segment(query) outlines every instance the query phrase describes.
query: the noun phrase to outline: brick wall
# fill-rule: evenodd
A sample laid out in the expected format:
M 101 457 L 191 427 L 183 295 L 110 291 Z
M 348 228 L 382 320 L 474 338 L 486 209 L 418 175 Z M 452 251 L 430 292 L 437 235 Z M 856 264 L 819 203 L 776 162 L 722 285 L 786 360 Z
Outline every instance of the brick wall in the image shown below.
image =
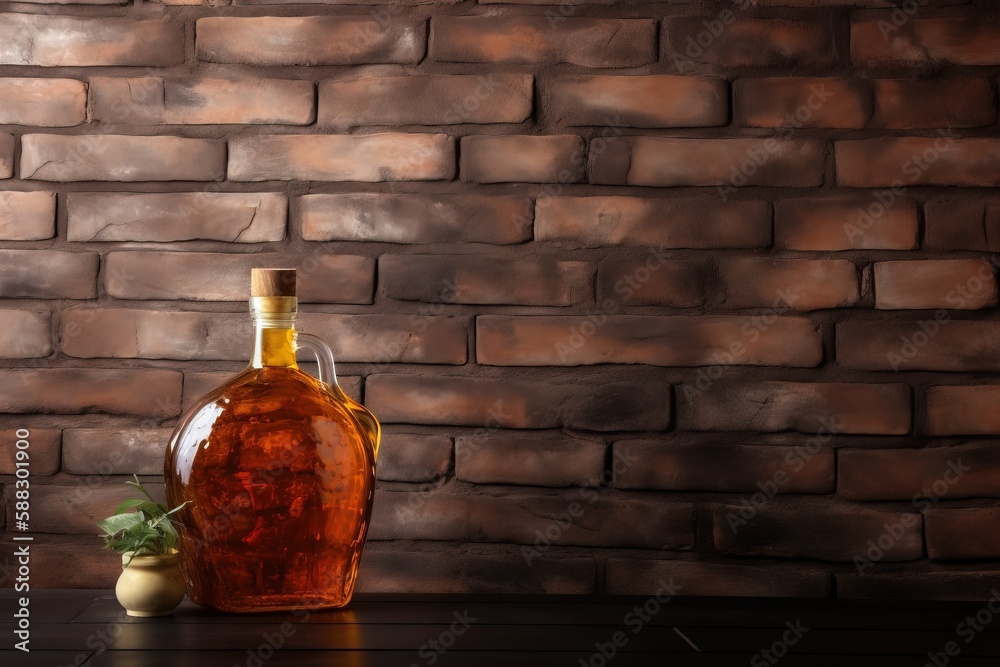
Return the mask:
M 331 341 L 345 387 L 386 424 L 377 501 L 360 587 L 367 591 L 650 593 L 671 577 L 684 594 L 977 598 L 1000 583 L 1000 395 L 995 254 L 1000 244 L 1000 163 L 996 95 L 1000 61 L 1000 17 L 988 0 L 751 0 L 539 4 L 545 0 L 293 4 L 277 0 L 50 3 L 4 5 L 0 19 L 0 464 L 8 532 L 13 527 L 15 430 L 31 430 L 33 582 L 41 586 L 108 586 L 116 576 L 116 558 L 100 550 L 92 521 L 113 509 L 133 471 L 158 488 L 165 440 L 184 405 L 243 366 L 248 353 L 247 284 L 251 266 L 300 267 L 303 327 Z

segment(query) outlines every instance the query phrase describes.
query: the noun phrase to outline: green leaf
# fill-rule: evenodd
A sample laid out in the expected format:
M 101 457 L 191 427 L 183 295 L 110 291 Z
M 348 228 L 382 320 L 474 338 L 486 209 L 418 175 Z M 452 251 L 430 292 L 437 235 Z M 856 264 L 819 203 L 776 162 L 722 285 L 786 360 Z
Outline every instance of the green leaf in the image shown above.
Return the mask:
M 115 514 L 121 514 L 126 513 L 126 511 L 139 505 L 143 503 L 144 501 L 140 499 L 130 499 L 121 503 L 115 511 Z
M 125 514 L 117 514 L 111 517 L 98 521 L 97 524 L 107 535 L 112 536 L 124 530 L 127 530 L 132 527 L 143 522 L 142 516 L 137 513 L 127 513 Z

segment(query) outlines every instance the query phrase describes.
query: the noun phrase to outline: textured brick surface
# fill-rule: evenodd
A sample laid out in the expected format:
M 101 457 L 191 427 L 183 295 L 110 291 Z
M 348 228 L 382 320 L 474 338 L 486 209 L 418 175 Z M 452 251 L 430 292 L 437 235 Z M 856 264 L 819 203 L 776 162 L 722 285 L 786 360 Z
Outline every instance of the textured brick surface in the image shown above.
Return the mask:
M 723 125 L 728 121 L 728 85 L 720 78 L 668 76 L 615 76 L 599 75 L 574 79 L 557 80 L 543 93 L 541 107 L 553 121 L 570 126 L 616 127 L 621 125 L 644 128 L 673 127 L 705 127 Z
M 864 83 L 830 78 L 781 78 L 742 79 L 734 83 L 734 106 L 736 119 L 740 124 L 755 127 L 781 127 L 856 128 L 863 127 L 872 114 L 872 95 L 870 87 Z
M 927 388 L 927 431 L 935 435 L 961 435 L 994 434 L 1000 433 L 1000 387 L 992 385 L 958 386 L 948 386 L 944 385 Z
M 637 363 L 668 366 L 696 366 L 714 364 L 813 366 L 822 361 L 821 339 L 810 321 L 798 318 L 778 318 L 765 330 L 755 328 L 752 319 L 736 317 L 660 317 L 624 316 L 595 318 L 585 317 L 516 317 L 483 315 L 477 319 L 477 358 L 480 363 L 491 365 L 549 366 L 612 363 Z
M 455 473 L 458 480 L 479 484 L 507 484 L 555 487 L 591 485 L 600 482 L 605 474 L 605 457 L 607 449 L 605 443 L 594 440 L 569 437 L 530 437 L 512 432 L 458 437 L 455 444 Z
M 993 507 L 932 509 L 925 513 L 928 556 L 932 559 L 942 560 L 989 559 L 1000 557 L 1000 509 Z
M 921 449 L 863 450 L 844 449 L 838 453 L 839 461 L 838 492 L 845 497 L 866 500 L 911 500 L 917 498 L 936 500 L 943 498 L 988 497 L 1000 494 L 994 483 L 1000 470 L 1000 451 L 995 446 L 983 444 L 941 447 L 929 447 Z
M 28 298 L 55 299 L 59 298 L 80 299 L 97 297 L 97 278 L 100 258 L 98 254 L 89 252 L 70 252 L 58 250 L 17 250 L 0 250 L 0 296 L 11 298 Z
M 180 22 L 105 17 L 98 19 L 11 13 L 4 13 L 0 18 L 0 65 L 32 65 L 46 67 L 117 65 L 130 66 L 169 66 L 182 62 L 184 51 L 183 28 Z
M 936 250 L 972 250 L 993 252 L 1000 251 L 1000 207 L 995 199 L 957 199 L 950 196 L 927 202 L 924 206 L 925 219 L 924 248 Z
M 992 186 L 1000 183 L 1000 140 L 989 138 L 958 139 L 952 130 L 941 130 L 939 137 L 892 137 L 853 141 L 841 141 L 836 144 L 837 183 L 846 187 L 884 187 L 914 185 Z
M 0 474 L 5 475 L 13 475 L 16 471 L 16 452 L 20 450 L 17 445 L 19 440 L 26 440 L 30 458 L 30 471 L 32 475 L 46 476 L 55 474 L 60 471 L 61 432 L 57 429 L 45 429 L 33 428 L 27 429 L 27 438 L 19 437 L 25 434 L 22 428 L 0 430 Z
M 975 259 L 955 259 L 950 260 L 897 261 L 879 262 L 874 264 L 876 307 L 888 309 L 920 309 L 945 308 L 973 310 L 995 306 L 997 302 L 997 285 L 993 269 L 988 262 Z
M 659 430 L 667 428 L 670 422 L 670 385 L 647 378 L 643 393 L 636 395 L 633 384 L 624 382 L 566 384 L 436 376 L 428 377 L 376 374 L 368 377 L 365 384 L 365 404 L 386 423 L 449 424 L 496 428 L 553 428 L 561 426 L 599 431 L 618 430 Z
M 794 139 L 695 139 L 640 136 L 620 139 L 608 144 L 608 149 L 600 154 L 591 153 L 588 166 L 591 182 L 599 184 L 669 187 L 678 186 L 729 186 L 735 188 L 750 185 L 796 187 L 814 187 L 823 183 L 824 146 L 817 141 Z
M 849 505 L 839 506 L 802 506 L 769 504 L 758 509 L 750 519 L 742 519 L 736 506 L 716 510 L 713 517 L 715 547 L 722 551 L 736 555 L 855 562 L 855 558 L 864 558 L 874 542 L 875 548 L 880 550 L 880 562 L 920 560 L 924 553 L 922 538 L 923 519 L 920 513 L 883 511 Z M 884 535 L 891 535 L 891 539 L 878 540 Z
M 72 79 L 18 78 L 1 78 L 0 83 L 0 99 L 5 100 L 0 112 L 0 123 L 5 124 L 50 127 L 65 127 L 79 125 L 86 120 L 87 87 L 84 82 Z
M 589 263 L 572 261 L 564 262 L 542 258 L 517 260 L 495 259 L 484 262 L 482 256 L 387 255 L 380 257 L 379 271 L 382 288 L 388 296 L 396 299 L 437 303 L 508 304 L 566 306 L 589 300 L 594 269 Z
M 377 479 L 384 481 L 411 482 L 430 482 L 443 479 L 453 467 L 453 442 L 451 437 L 439 435 L 432 435 L 396 432 L 383 433 L 377 461 Z
M 976 127 L 993 124 L 996 114 L 991 84 L 986 78 L 961 78 L 963 79 L 919 81 L 888 79 L 874 81 L 874 112 L 868 126 L 889 129 L 904 129 L 958 127 Z
M 791 250 L 828 251 L 863 249 L 909 250 L 918 247 L 918 209 L 911 200 L 894 197 L 886 203 L 871 197 L 843 198 L 802 198 L 776 202 L 774 214 L 774 241 L 777 246 Z
M 789 382 L 725 383 L 720 382 L 695 396 L 688 404 L 679 403 L 678 424 L 683 428 L 695 430 L 743 430 L 773 432 L 789 430 L 813 434 L 847 433 L 904 434 L 911 430 L 910 388 L 903 384 L 793 383 Z
M 76 475 L 126 475 L 130 474 L 151 475 L 161 475 L 163 470 L 163 458 L 173 429 L 145 429 L 81 428 L 64 430 L 63 435 L 62 469 L 66 472 Z
M 556 183 L 577 183 L 584 179 L 584 144 L 580 137 L 573 135 L 560 135 L 547 137 L 523 136 L 496 137 L 488 136 L 464 137 L 461 143 L 461 159 L 460 174 L 463 181 L 481 183 L 523 182 Z
M 0 358 L 18 359 L 23 358 L 45 357 L 51 354 L 53 350 L 51 338 L 51 317 L 48 312 L 14 309 L 2 309 L 0 313 L 4 325 L 0 330 Z
M 319 124 L 342 129 L 366 125 L 453 125 L 471 123 L 519 123 L 531 117 L 533 106 L 533 76 L 490 73 L 486 75 L 414 76 L 365 77 L 321 82 L 319 88 Z
M 198 79 L 178 79 L 159 77 L 121 78 L 98 77 L 90 80 L 92 102 L 91 113 L 94 121 L 142 125 L 207 124 L 273 124 L 304 125 L 314 121 L 314 91 L 311 82 L 264 79 L 237 80 L 208 78 Z
M 671 491 L 713 491 L 729 493 L 751 493 L 764 492 L 803 494 L 826 494 L 834 490 L 834 451 L 820 442 L 810 442 L 794 446 L 734 445 L 701 441 L 676 443 L 656 440 L 627 440 L 614 443 L 614 460 L 623 462 L 615 467 L 614 486 L 626 489 L 651 489 Z M 719 466 L 720 461 L 728 462 L 727 466 Z
M 656 22 L 648 19 L 618 20 L 598 20 L 572 17 L 560 20 L 554 29 L 553 22 L 545 16 L 503 17 L 488 16 L 464 17 L 439 16 L 432 21 L 429 55 L 433 60 L 469 63 L 566 63 L 588 67 L 636 67 L 656 61 Z
M 293 135 L 236 138 L 230 142 L 228 177 L 234 181 L 304 180 L 377 182 L 388 180 L 450 180 L 454 174 L 454 141 L 445 134 L 403 134 L 388 133 L 362 136 L 334 135 L 323 136 Z
M 306 195 L 298 200 L 302 238 L 312 241 L 371 241 L 415 244 L 477 242 L 505 245 L 530 240 L 533 214 L 533 202 L 510 196 L 435 196 L 398 194 L 349 194 L 345 195 Z
M 244 243 L 279 241 L 285 237 L 287 200 L 284 195 L 271 193 L 251 194 L 197 192 L 193 193 L 113 193 L 74 193 L 68 196 L 68 241 L 178 241 L 202 239 Z
M 225 172 L 225 144 L 216 140 L 188 138 L 173 136 L 145 137 L 117 135 L 69 136 L 38 134 L 28 134 L 21 138 L 22 151 L 19 172 L 24 179 L 66 182 L 75 181 L 214 181 L 222 178 Z
M 948 310 L 938 309 L 922 316 L 918 319 L 889 322 L 869 321 L 848 321 L 837 325 L 837 354 L 838 364 L 847 368 L 871 370 L 895 370 L 974 371 L 1000 370 L 1000 355 L 995 346 L 1000 340 L 1000 328 L 992 321 L 981 322 L 952 319 Z
M 256 254 L 189 253 L 144 251 L 111 252 L 105 259 L 104 286 L 110 295 L 124 299 L 180 299 L 204 301 L 245 301 L 249 296 L 249 282 L 247 278 L 252 268 L 282 261 L 274 257 Z M 319 255 L 306 258 L 299 278 L 298 291 L 300 299 L 308 302 L 371 303 L 374 261 L 366 257 L 346 255 Z
M 199 18 L 196 27 L 196 49 L 199 60 L 218 63 L 242 63 L 267 66 L 284 65 L 343 65 L 369 63 L 417 63 L 425 53 L 425 27 L 423 21 L 413 20 L 380 21 L 376 18 L 354 16 L 250 17 L 227 17 Z
M 765 307 L 811 310 L 849 306 L 853 305 L 859 298 L 858 276 L 854 264 L 845 260 L 768 260 L 742 259 L 723 263 L 719 270 L 721 284 L 719 301 L 721 305 L 732 308 Z
M 541 240 L 568 240 L 587 247 L 619 245 L 642 245 L 669 248 L 759 247 L 768 245 L 771 239 L 770 208 L 766 203 L 754 201 L 722 202 L 698 202 L 687 200 L 663 200 L 616 196 L 550 197 L 539 199 L 536 206 L 536 239 Z
M 157 418 L 176 417 L 179 411 L 181 384 L 181 374 L 174 371 L 155 369 L 134 369 L 112 370 L 76 368 L 53 369 L 0 369 L 0 413 L 50 413 L 77 414 L 93 412 L 116 414 L 146 415 Z
M 689 61 L 719 65 L 753 67 L 798 66 L 810 69 L 830 64 L 834 57 L 833 36 L 828 25 L 818 22 L 802 22 L 735 17 L 741 12 L 735 7 L 729 11 L 724 24 L 721 16 L 708 19 L 689 17 L 668 19 L 664 26 L 665 48 L 671 60 L 677 64 Z
M 920 17 L 905 21 L 901 27 L 889 22 L 891 39 L 885 39 L 886 28 L 876 19 L 862 19 L 851 22 L 851 53 L 855 62 L 862 65 L 917 66 L 944 63 L 952 63 L 964 65 L 1000 65 L 1000 57 L 995 48 L 996 41 L 1000 38 L 1000 28 L 994 23 L 981 21 L 972 16 L 953 16 L 928 18 Z
M 55 236 L 56 200 L 55 193 L 39 191 L 37 192 L 0 192 L 0 239 L 14 241 L 28 241 L 49 239 Z

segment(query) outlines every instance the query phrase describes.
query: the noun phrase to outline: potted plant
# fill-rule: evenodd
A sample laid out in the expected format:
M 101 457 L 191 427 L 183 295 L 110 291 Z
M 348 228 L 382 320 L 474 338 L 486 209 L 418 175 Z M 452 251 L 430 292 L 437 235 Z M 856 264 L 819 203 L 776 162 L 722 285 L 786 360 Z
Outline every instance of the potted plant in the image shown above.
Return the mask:
M 113 515 L 96 523 L 104 532 L 105 546 L 122 556 L 123 571 L 116 584 L 116 596 L 129 616 L 146 617 L 170 615 L 184 597 L 185 585 L 179 565 L 177 528 L 169 516 L 184 506 L 169 510 L 165 505 L 154 500 L 135 475 L 126 484 L 136 488 L 143 497 L 129 499 L 120 504 Z

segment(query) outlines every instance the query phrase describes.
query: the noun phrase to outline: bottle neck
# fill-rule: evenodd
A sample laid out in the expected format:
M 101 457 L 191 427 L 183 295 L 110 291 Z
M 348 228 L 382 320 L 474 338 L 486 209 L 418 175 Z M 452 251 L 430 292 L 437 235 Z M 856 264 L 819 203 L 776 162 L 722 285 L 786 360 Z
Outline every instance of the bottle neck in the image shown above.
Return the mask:
M 252 368 L 276 367 L 297 368 L 296 360 L 295 301 L 294 297 L 267 298 L 263 297 L 255 297 L 250 301 L 254 324 L 253 331 L 254 342 L 251 363 Z

